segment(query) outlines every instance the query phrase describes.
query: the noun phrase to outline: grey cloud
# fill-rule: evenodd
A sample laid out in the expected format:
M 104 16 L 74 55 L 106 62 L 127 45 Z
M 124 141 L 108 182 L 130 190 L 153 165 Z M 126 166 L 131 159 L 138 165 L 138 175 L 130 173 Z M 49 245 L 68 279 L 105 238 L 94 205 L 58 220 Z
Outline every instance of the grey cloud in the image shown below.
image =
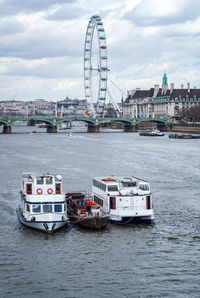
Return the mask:
M 59 27 L 52 26 L 48 26 L 44 28 L 37 28 L 36 30 L 30 31 L 28 30 L 20 34 L 16 34 L 11 36 L 7 35 L 0 36 L 0 56 L 5 57 L 13 57 L 29 59 L 38 59 L 46 57 L 53 57 L 70 56 L 68 55 L 75 56 L 82 55 L 84 43 L 84 38 L 85 30 L 82 35 L 79 30 L 78 34 L 75 29 L 73 34 L 71 32 L 71 28 L 66 26 L 66 34 L 63 30 L 59 31 Z
M 8 35 L 17 33 L 22 32 L 25 30 L 25 27 L 19 22 L 14 18 L 8 17 L 10 18 L 2 18 L 0 21 L 0 35 Z
M 86 11 L 81 8 L 80 6 L 76 5 L 76 3 L 70 3 L 68 4 L 63 4 L 55 13 L 51 15 L 46 17 L 46 19 L 51 20 L 58 20 L 75 19 L 80 18 Z
M 124 15 L 124 19 L 130 20 L 132 21 L 139 26 L 162 26 L 172 24 L 182 23 L 190 20 L 194 20 L 200 17 L 200 1 L 198 0 L 193 0 L 185 2 L 182 3 L 182 10 L 181 8 L 179 12 L 173 14 L 169 14 L 165 16 L 158 17 L 152 16 L 151 11 L 147 11 L 145 8 L 149 6 L 150 2 L 149 0 L 143 0 L 141 3 L 136 6 L 133 10 L 129 12 Z
M 12 15 L 17 14 L 21 12 L 31 12 L 38 11 L 42 10 L 47 9 L 52 6 L 58 4 L 73 3 L 77 1 L 78 0 L 7 0 L 0 3 L 0 15 Z
M 98 11 L 86 8 L 82 8 L 77 2 L 73 3 L 64 4 L 55 12 L 51 15 L 46 17 L 46 19 L 51 20 L 57 20 L 76 19 L 81 18 L 85 15 L 87 18 L 88 16 L 88 21 L 93 14 L 100 15 L 102 19 L 106 16 L 112 11 L 110 10 L 102 10 Z
M 82 75 L 82 68 L 79 66 L 83 64 L 82 63 L 79 58 L 65 57 L 58 58 L 53 58 L 37 60 L 30 61 L 19 59 L 12 59 L 10 62 L 4 63 L 4 71 L 1 71 L 1 75 L 8 76 L 24 76 L 29 77 L 27 76 L 42 78 L 76 78 Z

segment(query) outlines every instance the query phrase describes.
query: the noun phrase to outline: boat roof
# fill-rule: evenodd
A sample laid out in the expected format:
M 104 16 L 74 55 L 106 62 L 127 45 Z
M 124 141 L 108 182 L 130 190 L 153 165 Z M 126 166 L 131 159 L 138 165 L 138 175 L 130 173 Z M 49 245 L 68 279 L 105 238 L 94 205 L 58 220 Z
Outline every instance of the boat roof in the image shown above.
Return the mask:
M 43 172 L 43 174 L 33 173 L 22 173 L 22 179 L 31 179 L 41 177 L 50 177 L 54 178 L 58 180 L 62 180 L 62 176 L 60 175 L 52 174 L 48 173 L 44 174 Z
M 132 176 L 118 176 L 110 175 L 108 176 L 97 177 L 93 178 L 99 181 L 103 181 L 102 182 L 107 184 L 107 183 L 111 184 L 109 183 L 113 184 L 117 182 L 117 183 L 124 182 L 133 182 L 131 181 L 135 182 L 135 181 L 148 183 L 149 182 L 142 179 Z

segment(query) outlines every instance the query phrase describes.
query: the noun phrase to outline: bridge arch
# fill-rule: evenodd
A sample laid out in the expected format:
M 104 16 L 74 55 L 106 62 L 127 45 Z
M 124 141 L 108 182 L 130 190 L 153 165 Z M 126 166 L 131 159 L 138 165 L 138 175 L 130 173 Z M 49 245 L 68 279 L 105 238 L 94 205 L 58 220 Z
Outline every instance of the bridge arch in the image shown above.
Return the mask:
M 8 121 L 5 119 L 0 119 L 0 124 L 4 125 L 8 125 Z

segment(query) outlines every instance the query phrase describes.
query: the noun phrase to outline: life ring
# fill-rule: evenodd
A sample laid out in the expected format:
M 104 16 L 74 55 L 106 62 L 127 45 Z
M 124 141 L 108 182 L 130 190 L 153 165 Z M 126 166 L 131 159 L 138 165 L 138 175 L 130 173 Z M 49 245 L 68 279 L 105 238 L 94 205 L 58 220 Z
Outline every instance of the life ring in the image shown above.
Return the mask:
M 38 188 L 37 190 L 37 194 L 42 194 L 43 193 L 42 188 Z
M 53 193 L 53 189 L 51 188 L 50 188 L 47 190 L 48 194 L 52 194 Z

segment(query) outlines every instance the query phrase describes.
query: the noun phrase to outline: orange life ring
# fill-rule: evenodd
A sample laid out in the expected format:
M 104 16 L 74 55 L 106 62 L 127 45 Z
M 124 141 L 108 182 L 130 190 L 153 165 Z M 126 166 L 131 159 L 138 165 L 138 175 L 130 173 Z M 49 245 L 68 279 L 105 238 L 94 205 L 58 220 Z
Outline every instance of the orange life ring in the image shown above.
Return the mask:
M 50 188 L 47 190 L 48 194 L 52 194 L 53 193 L 53 189 L 51 188 Z
M 42 194 L 43 193 L 42 188 L 38 188 L 37 190 L 37 194 Z

